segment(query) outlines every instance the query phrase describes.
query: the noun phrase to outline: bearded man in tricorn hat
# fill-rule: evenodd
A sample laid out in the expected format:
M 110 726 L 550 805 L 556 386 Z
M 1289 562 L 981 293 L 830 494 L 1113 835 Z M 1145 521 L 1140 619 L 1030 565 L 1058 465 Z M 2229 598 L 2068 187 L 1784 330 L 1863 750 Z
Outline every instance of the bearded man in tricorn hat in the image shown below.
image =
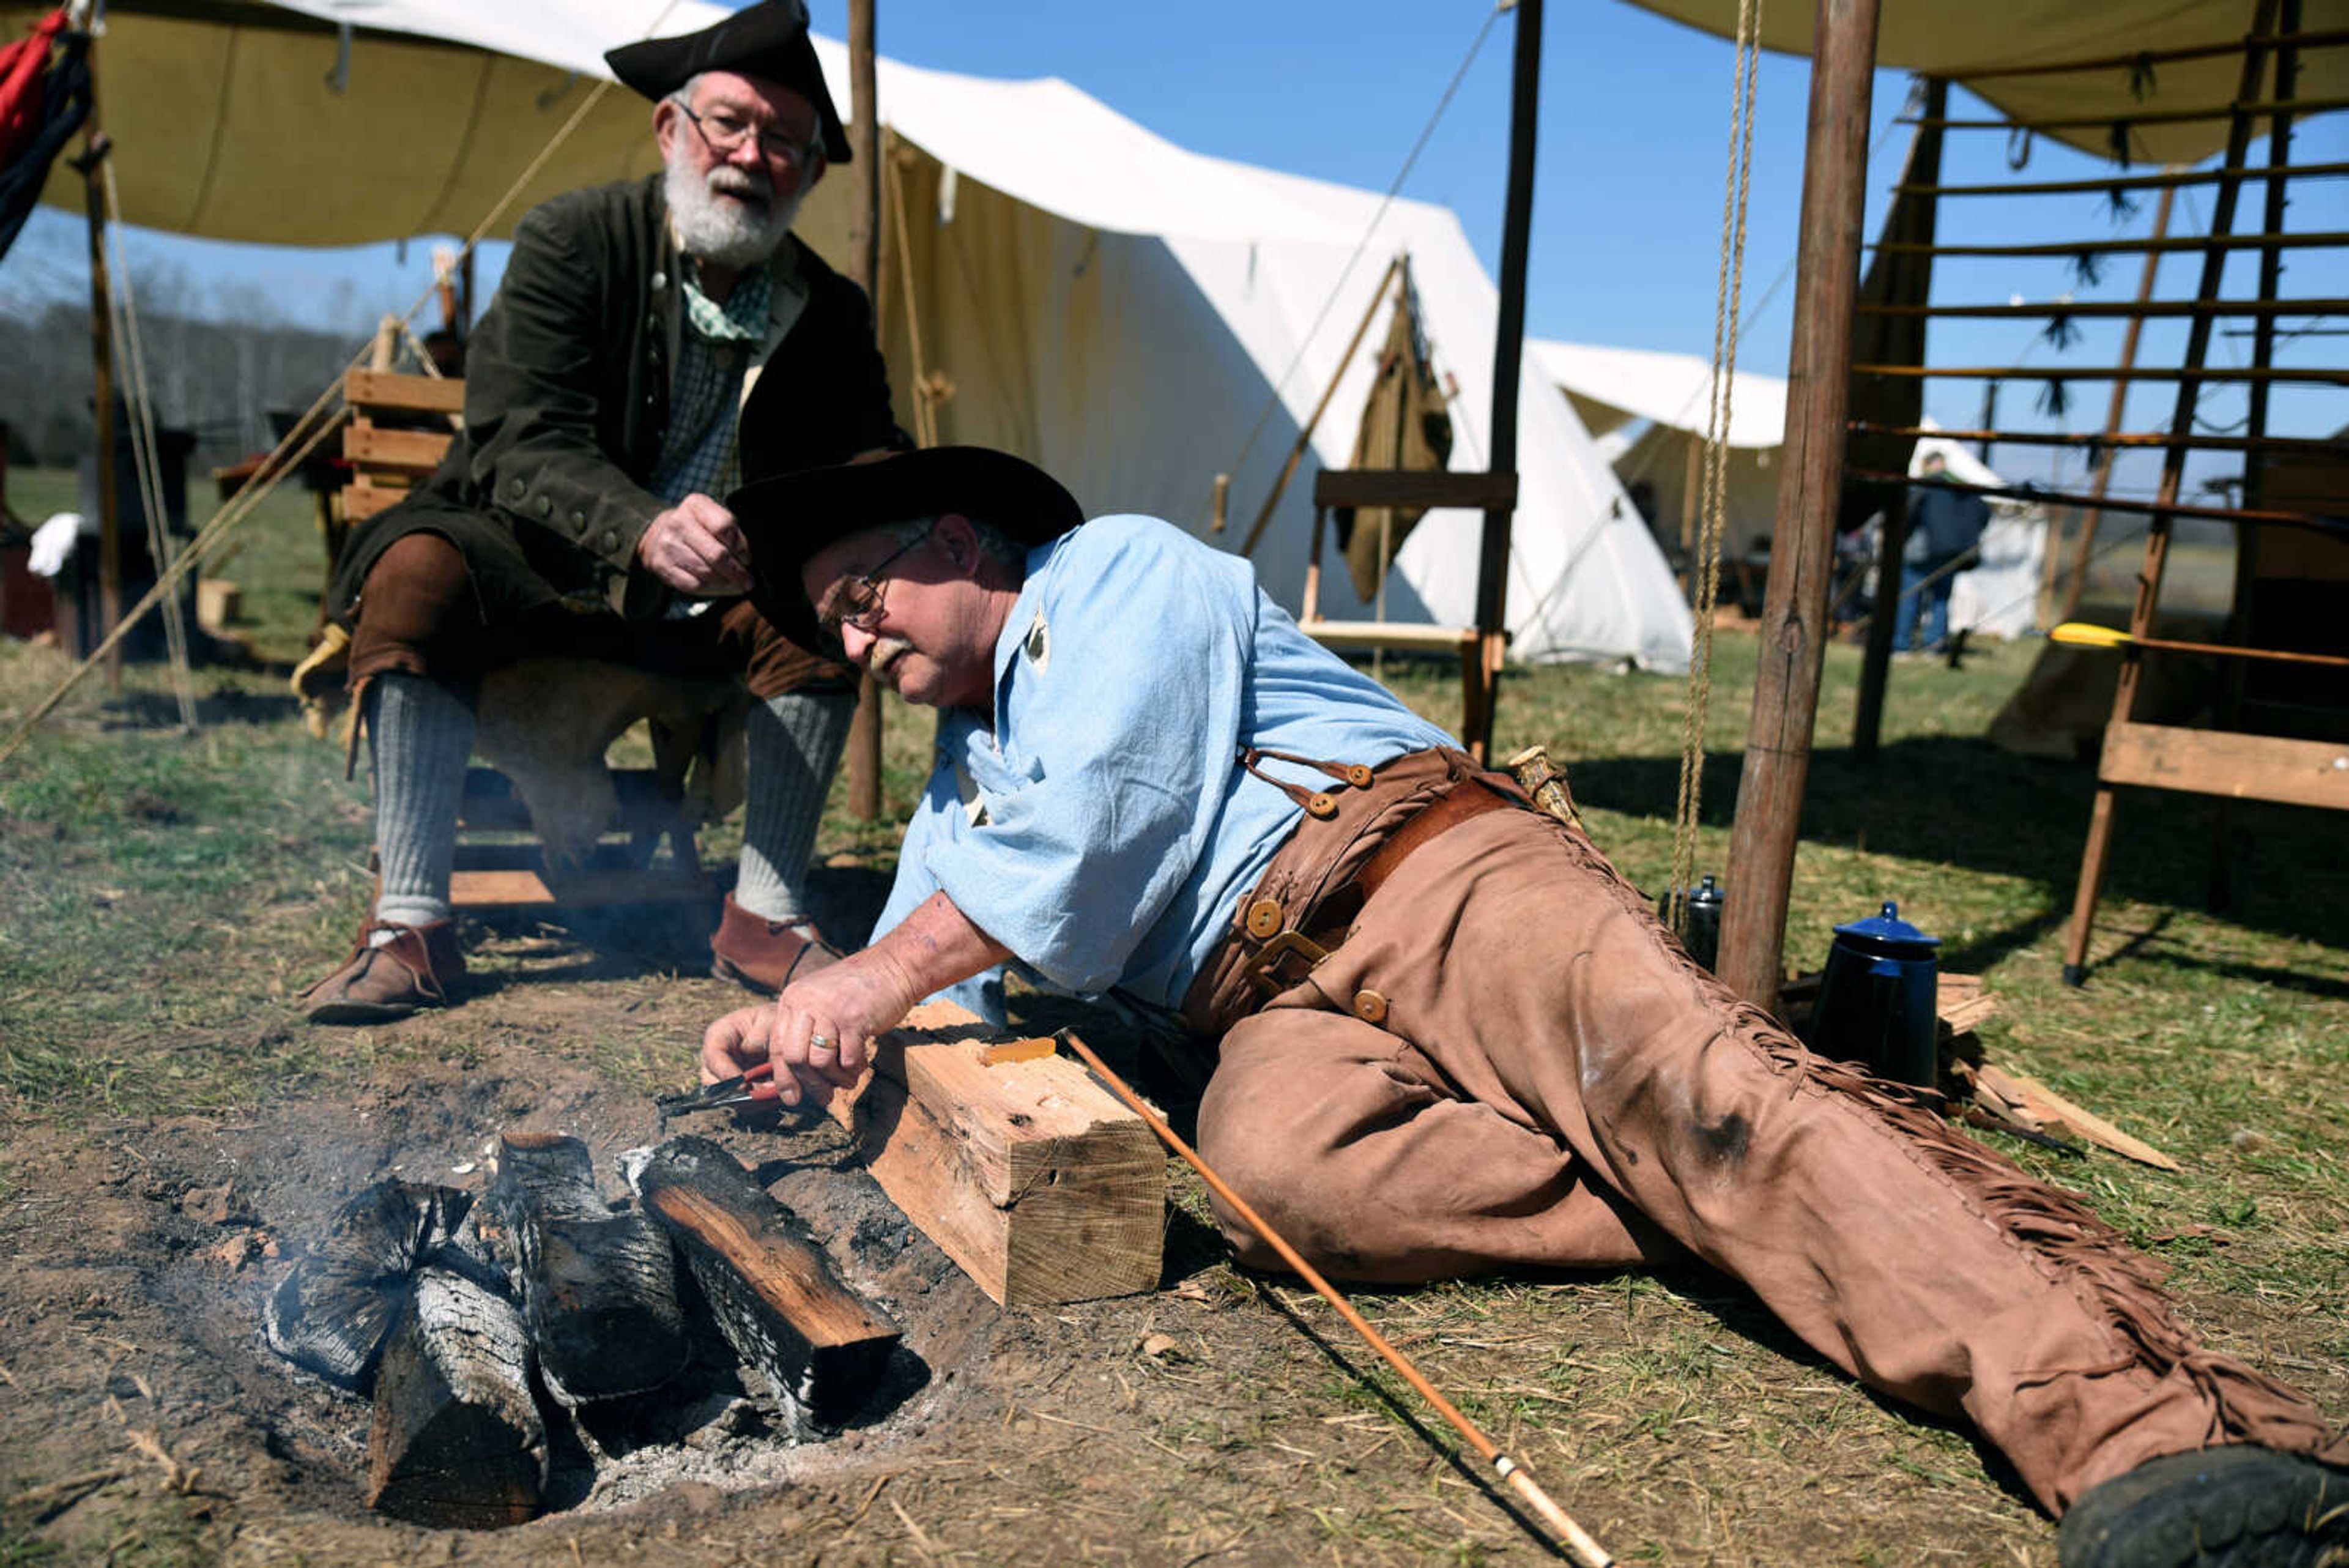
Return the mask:
M 907 442 L 895 425 L 867 298 L 790 233 L 802 199 L 850 150 L 811 43 L 802 0 L 764 0 L 695 34 L 632 43 L 605 56 L 618 79 L 653 101 L 660 174 L 558 196 L 523 218 L 502 286 L 470 347 L 463 432 L 419 493 L 356 534 L 337 564 L 328 610 L 351 634 L 349 675 L 372 743 L 381 888 L 349 959 L 305 996 L 312 1022 L 369 1023 L 449 1002 L 464 967 L 449 902 L 455 831 L 480 676 L 523 653 L 574 652 L 675 671 L 742 673 L 750 691 L 746 815 L 740 877 L 712 943 L 718 973 L 770 992 L 831 955 L 805 909 L 802 884 L 815 831 L 855 701 L 851 670 L 784 638 L 749 600 L 749 551 L 740 523 L 719 500 L 737 484 L 739 419 L 754 403 L 784 464 L 817 465 Z

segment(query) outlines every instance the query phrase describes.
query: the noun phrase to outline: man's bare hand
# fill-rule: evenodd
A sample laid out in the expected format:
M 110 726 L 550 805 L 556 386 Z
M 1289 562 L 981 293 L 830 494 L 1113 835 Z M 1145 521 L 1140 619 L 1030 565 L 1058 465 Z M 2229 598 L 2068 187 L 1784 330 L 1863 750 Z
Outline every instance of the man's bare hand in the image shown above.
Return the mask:
M 752 584 L 748 542 L 732 514 L 716 499 L 694 493 L 657 515 L 638 541 L 637 556 L 644 566 L 667 585 L 685 593 L 711 597 L 745 594 Z
M 775 1085 L 784 1105 L 796 1105 L 808 1093 L 824 1101 L 834 1089 L 853 1086 L 869 1067 L 871 1042 L 900 1022 L 920 998 L 904 975 L 884 957 L 868 949 L 787 988 L 771 1007 L 742 1008 L 719 1019 L 705 1033 L 700 1065 L 704 1082 L 715 1082 L 771 1057 L 776 1064 Z

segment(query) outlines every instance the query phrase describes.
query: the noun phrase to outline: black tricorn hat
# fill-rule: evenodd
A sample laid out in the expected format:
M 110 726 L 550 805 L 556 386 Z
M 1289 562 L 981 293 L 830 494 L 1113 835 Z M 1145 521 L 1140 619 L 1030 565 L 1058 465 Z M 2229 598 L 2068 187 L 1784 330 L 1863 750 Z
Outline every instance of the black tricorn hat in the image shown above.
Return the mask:
M 759 0 L 706 28 L 686 35 L 641 40 L 606 51 L 604 58 L 622 83 L 657 103 L 703 71 L 720 70 L 766 79 L 802 94 L 815 106 L 825 160 L 835 164 L 850 161 L 851 150 L 809 36 L 809 16 L 803 0 Z
M 1019 543 L 1040 545 L 1071 531 L 1084 521 L 1081 508 L 1070 493 L 1042 470 L 1011 454 L 978 446 L 948 446 L 888 453 L 754 480 L 728 496 L 726 504 L 750 539 L 753 564 L 752 598 L 762 614 L 792 642 L 809 649 L 832 651 L 838 641 L 823 634 L 800 577 L 805 560 L 836 540 L 866 529 L 957 514 L 988 523 Z

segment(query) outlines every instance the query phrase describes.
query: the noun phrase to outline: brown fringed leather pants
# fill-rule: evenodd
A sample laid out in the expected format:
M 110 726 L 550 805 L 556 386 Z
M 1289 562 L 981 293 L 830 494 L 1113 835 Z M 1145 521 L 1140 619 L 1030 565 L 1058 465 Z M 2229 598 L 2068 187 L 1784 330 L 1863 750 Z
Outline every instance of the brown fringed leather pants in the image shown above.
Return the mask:
M 2069 1195 L 2038 1182 L 1889 1087 L 1816 1056 L 1696 966 L 1587 839 L 1528 805 L 1471 816 L 1415 848 L 1365 902 L 1342 943 L 1307 977 L 1257 1007 L 1241 968 L 1256 944 L 1241 924 L 1187 999 L 1186 1018 L 1223 1042 L 1197 1122 L 1201 1153 L 1303 1253 L 1340 1278 L 1396 1283 L 1526 1265 L 1614 1267 L 1692 1254 L 1741 1280 L 1812 1348 L 1873 1387 L 1975 1427 L 2008 1457 L 2044 1507 L 2060 1513 L 2088 1487 L 2162 1454 L 2243 1441 L 2349 1464 L 2349 1445 L 2303 1397 L 2198 1344 L 2157 1288 L 2160 1271 Z M 1455 753 L 1426 752 L 1385 765 L 1369 790 L 1340 792 L 1335 819 L 1303 822 L 1253 896 L 1279 901 L 1295 928 L 1422 804 L 1453 788 L 1516 790 Z M 1278 1266 L 1234 1215 L 1218 1214 L 1244 1262 Z

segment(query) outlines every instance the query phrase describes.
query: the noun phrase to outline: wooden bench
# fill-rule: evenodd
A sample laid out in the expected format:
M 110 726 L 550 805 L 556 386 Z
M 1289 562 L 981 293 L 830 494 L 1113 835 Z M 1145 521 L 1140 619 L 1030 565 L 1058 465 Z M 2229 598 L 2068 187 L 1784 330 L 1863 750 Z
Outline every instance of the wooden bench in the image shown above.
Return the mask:
M 498 766 L 468 768 L 450 903 L 459 909 L 715 902 L 719 890 L 700 867 L 694 835 L 698 817 L 730 807 L 730 784 L 708 784 L 698 805 L 688 797 L 688 770 L 699 758 L 705 780 L 712 778 L 748 701 L 739 680 L 668 676 L 580 659 L 530 659 L 495 672 L 483 682 L 475 749 Z M 345 373 L 342 453 L 351 471 L 335 506 L 341 533 L 396 504 L 440 464 L 462 420 L 463 381 L 378 369 Z M 612 769 L 602 759 L 610 740 L 642 719 L 653 724 L 655 767 Z
M 1322 618 L 1319 612 L 1322 547 L 1330 512 L 1336 508 L 1403 507 L 1431 510 L 1448 507 L 1485 512 L 1515 509 L 1518 476 L 1478 471 L 1324 470 L 1317 475 L 1313 493 L 1315 515 L 1299 628 L 1326 647 L 1457 654 L 1464 687 L 1461 734 L 1473 743 L 1480 736 L 1506 644 L 1506 634 L 1486 643 L 1476 628 L 1384 621 L 1340 621 Z

